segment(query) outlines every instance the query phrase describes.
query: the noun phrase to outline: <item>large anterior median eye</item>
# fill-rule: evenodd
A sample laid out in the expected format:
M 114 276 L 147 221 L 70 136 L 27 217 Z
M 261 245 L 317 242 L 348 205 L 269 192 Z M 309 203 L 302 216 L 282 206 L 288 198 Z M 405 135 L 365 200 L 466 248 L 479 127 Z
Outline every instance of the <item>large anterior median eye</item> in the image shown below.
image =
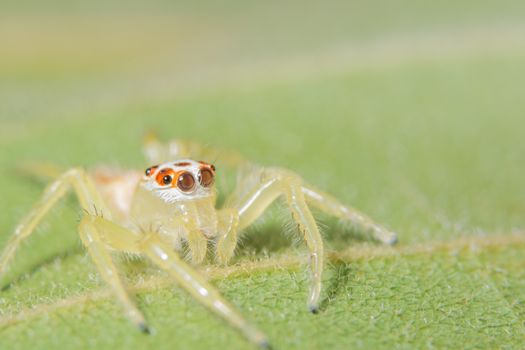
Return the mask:
M 214 175 L 211 170 L 204 168 L 206 169 L 201 169 L 199 175 L 199 183 L 204 187 L 208 187 L 212 185 L 214 181 Z
M 193 190 L 195 186 L 195 180 L 192 174 L 188 172 L 185 172 L 180 175 L 179 176 L 177 180 L 177 186 L 181 191 L 185 192 L 189 192 Z

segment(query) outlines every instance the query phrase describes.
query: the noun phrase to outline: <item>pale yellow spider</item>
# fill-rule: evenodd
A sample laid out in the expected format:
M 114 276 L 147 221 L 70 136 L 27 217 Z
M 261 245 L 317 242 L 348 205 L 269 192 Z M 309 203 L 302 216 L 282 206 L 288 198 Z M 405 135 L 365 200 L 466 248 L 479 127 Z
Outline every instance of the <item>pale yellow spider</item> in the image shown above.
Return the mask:
M 182 241 L 187 244 L 193 264 L 199 264 L 204 260 L 209 239 L 215 242 L 215 256 L 218 263 L 225 264 L 232 258 L 240 232 L 255 221 L 276 198 L 283 196 L 310 252 L 311 283 L 307 304 L 310 312 L 317 312 L 320 298 L 323 267 L 323 240 L 308 204 L 339 218 L 356 223 L 384 244 L 396 243 L 396 235 L 373 222 L 364 215 L 340 203 L 334 198 L 308 185 L 295 173 L 279 168 L 265 168 L 249 165 L 233 153 L 221 157 L 230 163 L 251 170 L 240 176 L 236 191 L 227 199 L 224 208 L 216 209 L 215 167 L 205 162 L 185 159 L 190 156 L 199 158 L 218 156 L 214 150 L 188 141 L 173 141 L 165 145 L 150 136 L 144 147 L 148 160 L 155 165 L 142 172 L 102 168 L 87 172 L 81 168 L 73 168 L 58 176 L 45 190 L 43 197 L 15 229 L 0 258 L 0 273 L 5 273 L 20 243 L 28 237 L 44 216 L 72 186 L 85 213 L 79 225 L 79 232 L 81 239 L 103 278 L 111 287 L 132 322 L 144 332 L 149 332 L 144 317 L 128 295 L 111 256 L 112 251 L 144 255 L 166 271 L 195 299 L 222 317 L 239 330 L 252 342 L 262 347 L 270 347 L 266 336 L 242 317 L 205 278 L 179 256 Z

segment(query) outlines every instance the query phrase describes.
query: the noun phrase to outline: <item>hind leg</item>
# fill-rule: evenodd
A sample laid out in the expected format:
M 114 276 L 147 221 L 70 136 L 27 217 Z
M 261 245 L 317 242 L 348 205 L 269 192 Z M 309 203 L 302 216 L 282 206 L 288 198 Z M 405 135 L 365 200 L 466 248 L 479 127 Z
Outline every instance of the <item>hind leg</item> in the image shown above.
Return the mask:
M 356 224 L 370 232 L 375 239 L 385 244 L 392 245 L 397 242 L 397 235 L 393 232 L 376 223 L 368 217 L 355 209 L 340 203 L 337 199 L 330 195 L 306 185 L 302 185 L 302 191 L 308 203 L 326 213 L 339 218 Z
M 179 159 L 188 159 L 201 160 L 212 163 L 218 161 L 219 163 L 229 167 L 237 167 L 242 165 L 246 162 L 240 154 L 236 152 L 208 146 L 197 142 L 181 139 L 177 139 L 166 142 L 161 142 L 154 133 L 149 133 L 145 138 L 143 144 L 143 152 L 147 160 L 151 165 Z

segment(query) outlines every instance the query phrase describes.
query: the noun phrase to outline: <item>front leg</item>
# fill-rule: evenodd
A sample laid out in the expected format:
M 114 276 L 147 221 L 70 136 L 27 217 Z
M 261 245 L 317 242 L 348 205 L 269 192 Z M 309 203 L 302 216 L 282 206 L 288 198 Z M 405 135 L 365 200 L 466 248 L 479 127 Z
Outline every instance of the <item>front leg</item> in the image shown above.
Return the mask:
M 153 233 L 149 233 L 139 244 L 139 249 L 156 264 L 165 270 L 192 296 L 199 302 L 220 316 L 242 332 L 248 339 L 262 348 L 269 349 L 270 345 L 265 335 L 241 316 L 233 306 L 228 303 L 220 294 L 218 290 L 209 283 L 201 274 L 194 270 L 187 264 L 173 251 L 171 247 L 163 242 L 157 234 Z
M 110 256 L 110 250 L 145 255 L 160 267 L 168 272 L 182 288 L 186 291 L 196 300 L 237 328 L 252 342 L 264 348 L 268 348 L 269 344 L 265 335 L 249 322 L 231 305 L 225 300 L 217 289 L 207 281 L 205 277 L 191 267 L 173 251 L 172 247 L 163 240 L 159 234 L 151 232 L 140 234 L 124 228 L 103 218 L 95 216 L 86 216 L 79 225 L 82 239 L 105 281 L 110 285 L 125 309 L 129 318 L 144 331 L 148 331 L 141 312 L 137 308 L 125 290 Z
M 259 184 L 250 189 L 242 189 L 235 193 L 245 193 L 241 196 L 236 195 L 229 201 L 229 205 L 237 211 L 239 219 L 238 224 L 238 230 L 245 228 L 255 221 L 277 197 L 284 195 L 292 215 L 302 234 L 310 253 L 311 284 L 308 299 L 308 307 L 311 312 L 317 312 L 319 303 L 323 268 L 323 259 L 324 251 L 322 238 L 316 223 L 306 203 L 302 189 L 302 179 L 294 174 L 285 170 L 272 168 L 273 169 L 260 169 L 251 176 L 260 178 Z
M 135 244 L 141 237 L 141 235 L 125 229 L 114 223 L 97 216 L 87 215 L 81 220 L 79 227 L 79 233 L 82 241 L 103 279 L 111 288 L 117 297 L 124 309 L 128 318 L 143 332 L 149 333 L 149 329 L 146 324 L 144 316 L 137 307 L 127 292 L 111 256 L 109 249 L 113 249 L 117 248 L 128 253 L 140 253 Z

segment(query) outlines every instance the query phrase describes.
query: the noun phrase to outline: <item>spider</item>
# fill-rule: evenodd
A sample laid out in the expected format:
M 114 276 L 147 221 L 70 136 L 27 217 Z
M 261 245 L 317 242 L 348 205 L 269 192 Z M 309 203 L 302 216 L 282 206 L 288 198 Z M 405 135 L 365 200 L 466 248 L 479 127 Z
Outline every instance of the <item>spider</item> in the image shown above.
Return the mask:
M 127 293 L 112 256 L 112 252 L 132 253 L 144 256 L 169 273 L 176 282 L 194 298 L 238 329 L 252 342 L 264 348 L 269 346 L 267 336 L 246 320 L 192 265 L 202 264 L 207 252 L 208 241 L 215 242 L 215 260 L 220 264 L 227 264 L 234 253 L 241 232 L 263 214 L 267 207 L 280 196 L 284 198 L 308 248 L 311 279 L 307 303 L 308 309 L 313 313 L 318 312 L 323 268 L 323 240 L 309 205 L 336 217 L 358 224 L 380 242 L 393 245 L 397 239 L 395 234 L 375 223 L 367 217 L 308 184 L 293 172 L 280 168 L 254 166 L 232 152 L 223 158 L 225 163 L 244 170 L 239 177 L 236 190 L 227 199 L 224 206 L 216 209 L 216 190 L 214 184 L 217 170 L 213 164 L 194 160 L 218 155 L 217 151 L 193 142 L 177 140 L 164 144 L 151 135 L 144 144 L 145 156 L 152 165 L 143 172 L 108 168 L 99 168 L 89 171 L 76 167 L 59 174 L 46 188 L 41 199 L 16 227 L 0 258 L 0 274 L 5 274 L 19 244 L 28 237 L 50 209 L 72 188 L 84 212 L 78 230 L 82 242 L 97 267 L 102 278 L 109 285 L 131 321 L 142 331 L 148 333 L 149 329 L 143 315 Z M 191 263 L 179 256 L 184 241 L 191 257 Z

